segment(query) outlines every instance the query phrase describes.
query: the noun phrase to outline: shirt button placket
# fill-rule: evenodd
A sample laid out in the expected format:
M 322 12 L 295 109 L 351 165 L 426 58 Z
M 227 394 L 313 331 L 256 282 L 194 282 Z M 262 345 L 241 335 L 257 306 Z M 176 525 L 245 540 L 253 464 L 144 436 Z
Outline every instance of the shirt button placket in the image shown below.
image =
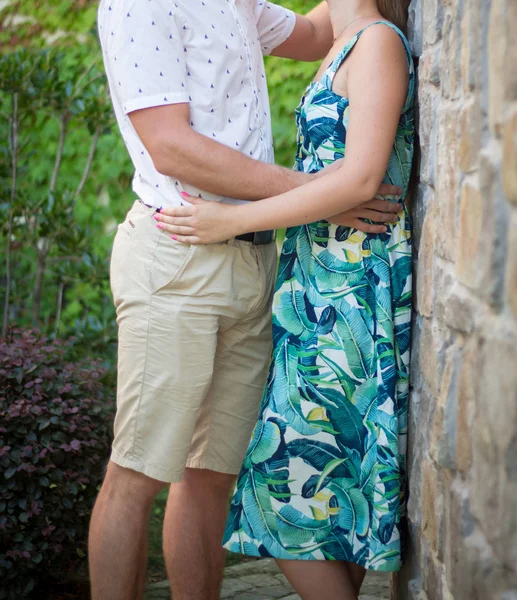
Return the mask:
M 244 30 L 242 26 L 238 11 L 234 0 L 230 0 L 230 1 L 242 40 L 245 47 L 248 69 L 248 77 L 253 93 L 255 100 L 255 105 L 256 113 L 259 117 L 255 116 L 260 133 L 261 143 L 266 154 L 267 157 L 269 154 L 265 141 L 266 137 L 262 121 L 260 118 L 260 105 L 258 89 L 254 78 L 249 74 L 253 72 L 254 64 Z

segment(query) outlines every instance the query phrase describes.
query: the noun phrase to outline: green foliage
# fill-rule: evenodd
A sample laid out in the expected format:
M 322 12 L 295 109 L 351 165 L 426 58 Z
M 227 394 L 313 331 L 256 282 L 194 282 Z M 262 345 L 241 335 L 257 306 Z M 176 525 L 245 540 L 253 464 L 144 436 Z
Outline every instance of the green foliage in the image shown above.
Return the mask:
M 37 327 L 50 336 L 66 338 L 73 336 L 67 355 L 78 361 L 85 356 L 99 356 L 110 370 L 113 385 L 116 333 L 115 316 L 109 285 L 109 258 L 115 227 L 129 207 L 133 196 L 131 189 L 132 166 L 112 115 L 95 27 L 98 0 L 12 0 L 0 10 L 0 137 L 0 285 L 3 294 L 9 286 L 9 300 L 3 319 L 6 325 L 15 323 Z M 268 58 L 267 63 L 277 162 L 291 168 L 294 161 L 295 141 L 294 109 L 318 65 Z M 28 548 L 15 544 L 16 560 L 26 571 L 29 583 L 34 569 L 40 571 L 48 556 L 38 529 L 31 529 L 40 517 L 32 514 L 22 534 Z M 22 383 L 16 382 L 22 409 L 30 411 L 20 420 L 36 426 L 34 445 L 40 443 L 39 416 L 32 412 L 33 391 L 22 392 L 31 380 L 22 375 Z M 0 530 L 21 511 L 0 497 Z M 6 466 L 11 459 L 2 447 L 26 444 L 7 437 L 5 430 L 0 436 L 0 463 Z M 317 4 L 317 0 L 282 0 L 281 4 L 305 13 Z M 40 461 L 32 454 L 37 469 L 49 464 L 49 455 Z M 65 452 L 67 458 L 81 459 L 84 445 L 79 452 Z M 56 370 L 57 382 L 78 374 L 60 373 Z M 52 488 L 34 490 L 40 501 Z M 56 410 L 45 399 L 42 414 Z M 29 357 L 42 350 L 38 342 L 33 350 L 27 349 Z M 10 486 L 24 474 L 17 472 L 8 481 Z M 54 346 L 47 360 L 58 360 Z M 157 514 L 155 528 L 157 532 L 162 516 Z M 102 422 L 98 436 L 105 435 Z M 65 524 L 70 512 L 64 511 Z M 90 152 L 93 157 L 88 170 Z M 160 554 L 159 543 L 154 552 Z M 69 541 L 65 534 L 63 545 Z
M 19 0 L 8 3 L 0 12 L 0 46 L 7 50 L 0 59 L 0 212 L 3 225 L 0 230 L 1 276 L 10 289 L 4 325 L 14 322 L 38 327 L 48 334 L 77 337 L 84 350 L 113 360 L 115 335 L 114 314 L 109 290 L 108 261 L 115 226 L 130 205 L 132 168 L 125 148 L 114 122 L 103 73 L 101 55 L 95 31 L 96 0 L 45 2 L 41 0 Z M 294 111 L 306 86 L 318 66 L 268 57 L 267 64 L 277 162 L 289 167 L 293 165 L 295 146 Z M 284 5 L 300 12 L 309 11 L 318 1 L 284 0 Z
M 313 78 L 319 66 L 317 63 L 303 63 L 271 57 L 267 57 L 266 62 L 271 108 L 275 154 L 277 163 L 287 167 L 292 167 L 294 162 L 296 143 L 296 131 L 294 114 L 306 87 Z M 316 0 L 279 0 L 278 3 L 301 14 L 305 14 L 320 2 Z
M 47 45 L 49 41 L 53 41 L 59 38 L 60 45 L 77 45 L 77 35 L 82 35 L 81 44 L 87 44 L 91 46 L 95 45 L 95 35 L 96 13 L 98 4 L 98 0 L 61 0 L 57 1 L 39 0 L 10 0 L 0 12 L 0 21 L 3 25 L 0 29 L 0 48 L 10 48 L 26 45 Z
M 5 145 L 0 146 L 0 209 L 3 225 L 0 241 L 4 253 L 2 265 L 10 298 L 4 316 L 4 331 L 8 323 L 30 324 L 55 335 L 76 335 L 85 350 L 112 360 L 115 331 L 114 312 L 109 290 L 108 263 L 114 227 L 130 203 L 131 166 L 121 138 L 115 128 L 105 78 L 97 51 L 93 55 L 87 46 L 76 45 L 63 51 L 58 48 L 43 50 L 31 47 L 18 49 L 0 57 L 0 136 Z M 118 201 L 113 206 L 109 205 L 112 197 Z
M 111 399 L 106 397 L 106 386 L 102 386 L 103 371 L 98 361 L 84 363 L 70 362 L 70 347 L 58 342 L 52 342 L 29 331 L 14 331 L 0 344 L 0 463 L 2 475 L 0 479 L 0 599 L 16 600 L 27 596 L 50 575 L 58 578 L 62 568 L 68 570 L 85 556 L 88 523 L 91 510 L 109 453 L 111 424 Z

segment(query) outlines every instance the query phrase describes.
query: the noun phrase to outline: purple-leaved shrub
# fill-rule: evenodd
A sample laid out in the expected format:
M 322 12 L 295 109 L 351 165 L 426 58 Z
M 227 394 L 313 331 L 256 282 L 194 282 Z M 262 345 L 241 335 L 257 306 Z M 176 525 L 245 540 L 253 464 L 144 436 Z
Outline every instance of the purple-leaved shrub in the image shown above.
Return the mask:
M 5 340 L 0 340 L 0 599 L 13 600 L 29 596 L 50 576 L 59 576 L 74 569 L 85 556 L 88 524 L 91 511 L 109 454 L 113 407 L 112 392 L 102 385 L 103 370 L 98 361 L 75 363 L 67 360 L 67 343 L 55 340 L 50 340 L 31 331 L 14 330 Z

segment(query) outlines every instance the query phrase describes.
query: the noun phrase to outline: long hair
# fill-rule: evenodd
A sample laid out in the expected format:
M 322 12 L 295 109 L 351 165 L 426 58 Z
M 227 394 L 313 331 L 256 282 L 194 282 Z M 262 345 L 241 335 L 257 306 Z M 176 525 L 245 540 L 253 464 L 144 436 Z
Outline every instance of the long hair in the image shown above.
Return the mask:
M 410 0 L 377 0 L 379 10 L 383 17 L 397 26 L 402 32 L 406 33 L 407 31 L 408 11 Z

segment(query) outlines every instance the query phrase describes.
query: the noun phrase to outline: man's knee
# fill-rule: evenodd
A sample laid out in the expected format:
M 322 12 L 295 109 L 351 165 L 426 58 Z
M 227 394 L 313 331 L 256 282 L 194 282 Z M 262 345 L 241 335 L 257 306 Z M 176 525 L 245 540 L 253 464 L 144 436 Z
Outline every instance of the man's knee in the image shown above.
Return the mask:
M 167 484 L 163 482 L 153 479 L 141 473 L 118 465 L 110 460 L 108 465 L 106 475 L 102 487 L 102 491 L 109 496 L 121 497 L 131 499 L 131 501 L 151 501 Z

